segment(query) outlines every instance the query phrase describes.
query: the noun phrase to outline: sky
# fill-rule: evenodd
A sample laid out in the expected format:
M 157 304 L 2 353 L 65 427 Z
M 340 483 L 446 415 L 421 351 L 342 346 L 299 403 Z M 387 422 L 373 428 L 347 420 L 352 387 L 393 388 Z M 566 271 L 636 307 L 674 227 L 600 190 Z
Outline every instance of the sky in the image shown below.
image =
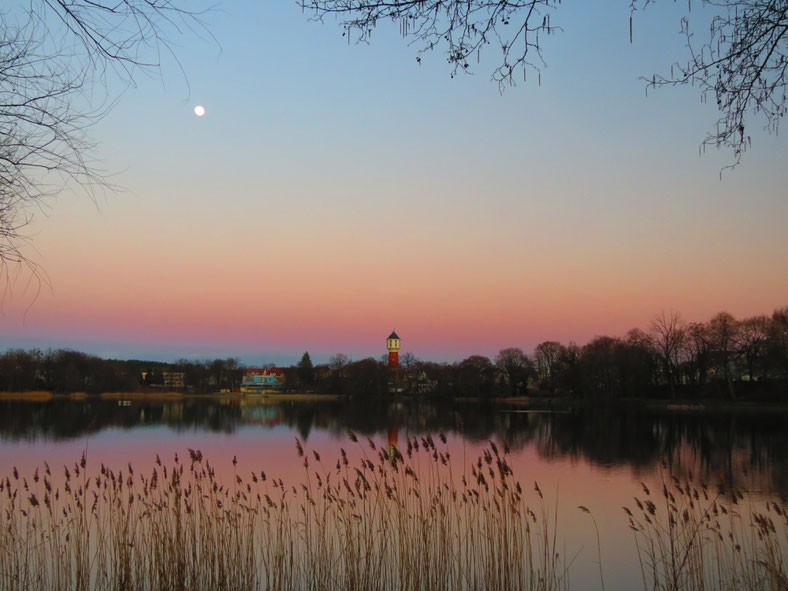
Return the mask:
M 40 286 L 21 273 L 10 279 L 0 315 L 0 348 L 71 348 L 107 357 L 157 359 L 239 357 L 244 363 L 295 363 L 306 349 L 317 362 L 342 352 L 356 359 L 385 354 L 385 339 L 394 328 L 402 339 L 402 350 L 424 359 L 451 361 L 515 346 L 529 352 L 542 340 L 586 342 L 597 335 L 622 335 L 634 327 L 645 328 L 660 311 L 678 311 L 686 320 L 705 321 L 723 309 L 740 319 L 788 305 L 788 169 L 788 147 L 783 136 L 765 134 L 756 119 L 750 124 L 754 143 L 739 167 L 719 175 L 732 153 L 698 148 L 718 117 L 714 105 L 701 103 L 696 87 L 646 90 L 640 77 L 668 71 L 671 62 L 687 58 L 678 26 L 684 9 L 666 1 L 635 15 L 633 43 L 629 41 L 629 2 L 605 3 L 604 8 L 563 3 L 552 18 L 564 30 L 546 40 L 541 84 L 533 77 L 502 93 L 489 77 L 498 54 L 483 55 L 473 74 L 455 76 L 440 51 L 422 57 L 421 64 L 396 25 L 380 24 L 369 45 L 348 44 L 337 22 L 313 23 L 293 2 L 226 1 L 204 17 L 212 35 L 176 38 L 178 63 L 166 58 L 160 75 L 140 75 L 92 131 L 101 167 L 121 189 L 93 198 L 79 191 L 65 192 L 34 215 L 29 253 L 47 274 Z M 197 103 L 207 108 L 204 118 L 193 115 Z

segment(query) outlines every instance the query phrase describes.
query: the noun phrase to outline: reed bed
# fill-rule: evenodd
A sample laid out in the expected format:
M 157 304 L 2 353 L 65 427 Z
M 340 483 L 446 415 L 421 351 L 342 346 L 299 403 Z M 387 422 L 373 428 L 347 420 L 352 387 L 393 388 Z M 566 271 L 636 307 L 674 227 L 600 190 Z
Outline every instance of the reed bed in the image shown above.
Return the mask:
M 396 448 L 381 448 L 349 432 L 351 455 L 342 449 L 338 458 L 327 463 L 296 439 L 296 451 L 305 471 L 301 481 L 291 485 L 262 471 L 243 471 L 233 459 L 233 482 L 221 482 L 214 468 L 200 451 L 189 450 L 189 457 L 164 463 L 158 457 L 151 471 L 138 472 L 129 464 L 123 471 L 101 466 L 91 473 L 86 456 L 54 478 L 48 464 L 25 477 L 15 470 L 0 482 L 0 589 L 83 590 L 118 589 L 185 590 L 192 589 L 442 589 L 507 589 L 558 590 L 567 588 L 567 565 L 557 549 L 557 511 L 547 505 L 535 483 L 527 504 L 523 488 L 511 469 L 507 447 L 500 450 L 493 442 L 474 463 L 456 473 L 443 434 L 438 445 L 429 437 L 409 439 L 402 452 Z
M 681 479 L 667 472 L 667 467 L 663 465 L 662 489 L 654 494 L 645 484 L 641 485 L 643 494 L 635 498 L 635 510 L 624 507 L 637 549 L 645 589 L 677 591 L 713 590 L 730 591 L 749 590 L 788 591 L 788 572 L 786 562 L 788 543 L 788 516 L 784 508 L 771 501 L 757 503 L 745 491 L 727 488 L 720 484 L 713 486 L 695 480 L 691 474 Z
M 404 448 L 380 447 L 349 432 L 349 451 L 328 462 L 296 440 L 296 456 L 303 465 L 303 477 L 289 484 L 260 470 L 246 471 L 233 459 L 231 481 L 223 482 L 201 451 L 189 450 L 188 457 L 156 462 L 147 472 L 88 465 L 86 456 L 54 475 L 46 463 L 26 477 L 15 470 L 0 480 L 0 589 L 63 590 L 143 589 L 158 590 L 336 589 L 425 590 L 485 589 L 568 590 L 568 562 L 560 549 L 557 507 L 545 501 L 537 482 L 525 488 L 511 468 L 508 448 L 491 443 L 474 462 L 455 468 L 444 435 L 408 439 Z M 788 545 L 788 517 L 783 507 L 773 502 L 755 503 L 744 492 L 673 477 L 666 470 L 661 491 L 653 492 L 644 484 L 632 510 L 624 507 L 634 538 L 645 590 L 788 590 L 785 556 Z M 600 581 L 586 584 L 605 589 L 601 546 L 596 542 Z

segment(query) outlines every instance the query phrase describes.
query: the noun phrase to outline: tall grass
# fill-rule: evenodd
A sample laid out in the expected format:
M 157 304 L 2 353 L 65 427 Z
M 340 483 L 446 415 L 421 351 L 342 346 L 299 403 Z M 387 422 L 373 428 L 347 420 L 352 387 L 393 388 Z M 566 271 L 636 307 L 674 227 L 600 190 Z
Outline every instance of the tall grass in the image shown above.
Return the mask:
M 662 489 L 653 494 L 645 484 L 641 484 L 643 494 L 635 498 L 635 510 L 624 506 L 637 548 L 644 588 L 658 590 L 764 590 L 788 591 L 788 571 L 786 563 L 786 550 L 788 546 L 788 515 L 778 504 L 768 501 L 757 505 L 742 491 L 696 481 L 691 474 L 682 480 L 664 471 Z
M 158 459 L 146 473 L 104 467 L 90 474 L 85 456 L 56 480 L 47 465 L 27 479 L 15 470 L 0 482 L 0 589 L 163 589 L 517 589 L 552 590 L 568 588 L 565 561 L 557 549 L 557 511 L 548 507 L 535 484 L 532 504 L 527 504 L 522 486 L 513 473 L 506 448 L 499 450 L 492 442 L 474 464 L 455 473 L 449 450 L 429 437 L 409 439 L 403 453 L 395 448 L 381 448 L 349 432 L 354 461 L 343 448 L 339 457 L 326 464 L 316 451 L 306 452 L 299 440 L 295 446 L 304 471 L 301 481 L 289 484 L 262 471 L 244 472 L 233 459 L 233 482 L 222 482 L 199 450 L 167 464 Z
M 155 464 L 145 472 L 99 466 L 89 471 L 86 457 L 54 476 L 47 464 L 27 477 L 14 470 L 0 481 L 0 589 L 64 590 L 319 589 L 519 589 L 552 591 L 568 588 L 567 561 L 559 550 L 557 508 L 544 500 L 536 482 L 527 493 L 511 468 L 508 448 L 491 444 L 472 464 L 455 467 L 444 436 L 409 439 L 403 449 L 382 448 L 349 432 L 350 450 L 327 462 L 296 439 L 296 451 L 304 476 L 289 484 L 260 470 L 246 471 L 233 460 L 233 479 L 223 483 L 201 451 L 189 450 L 189 457 Z M 627 513 L 646 590 L 788 589 L 785 558 L 788 541 L 788 516 L 777 503 L 751 504 L 743 493 L 666 475 L 661 491 L 653 494 L 646 485 Z M 601 588 L 605 588 L 601 547 L 597 544 Z

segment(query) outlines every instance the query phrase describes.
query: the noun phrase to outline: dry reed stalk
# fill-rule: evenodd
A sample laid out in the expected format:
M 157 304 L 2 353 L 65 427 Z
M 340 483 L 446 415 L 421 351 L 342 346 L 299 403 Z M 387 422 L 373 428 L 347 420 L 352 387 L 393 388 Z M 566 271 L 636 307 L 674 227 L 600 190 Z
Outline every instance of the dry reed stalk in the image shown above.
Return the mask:
M 334 588 L 369 589 L 466 589 L 470 588 L 553 589 L 565 586 L 565 573 L 554 551 L 554 532 L 542 505 L 538 515 L 524 504 L 521 485 L 515 480 L 505 456 L 486 451 L 473 469 L 474 481 L 455 482 L 449 452 L 428 437 L 408 442 L 407 460 L 397 448 L 378 449 L 373 442 L 357 443 L 360 458 L 352 463 L 343 450 L 334 470 L 325 466 L 316 452 L 311 465 L 299 441 L 296 447 L 304 462 L 304 479 L 299 488 L 254 472 L 247 480 L 235 472 L 231 486 L 221 483 L 201 453 L 190 450 L 190 462 L 156 463 L 149 475 L 103 467 L 89 478 L 86 457 L 65 472 L 62 486 L 53 490 L 49 468 L 40 483 L 36 471 L 35 490 L 6 478 L 0 489 L 4 519 L 0 547 L 0 588 L 59 589 L 257 589 Z
M 727 490 L 725 486 L 710 487 L 694 480 L 691 474 L 682 481 L 668 472 L 663 465 L 663 482 L 661 494 L 656 496 L 643 484 L 644 497 L 635 497 L 636 510 L 625 508 L 634 537 L 641 565 L 644 587 L 657 590 L 690 590 L 719 589 L 723 590 L 758 589 L 783 591 L 787 588 L 785 555 L 788 544 L 788 519 L 784 510 L 774 503 L 768 501 L 763 507 L 742 491 Z
M 336 462 L 323 462 L 318 453 L 295 443 L 305 471 L 301 481 L 290 485 L 259 470 L 244 472 L 233 462 L 232 482 L 222 482 L 200 451 L 190 450 L 188 459 L 160 460 L 147 472 L 104 467 L 90 474 L 86 457 L 67 469 L 56 486 L 48 466 L 29 481 L 16 472 L 0 480 L 0 589 L 149 589 L 154 590 L 243 589 L 403 589 L 407 590 L 512 589 L 550 591 L 568 588 L 567 565 L 558 547 L 558 510 L 544 500 L 536 482 L 527 494 L 512 470 L 507 448 L 500 450 L 493 442 L 473 464 L 455 472 L 444 435 L 437 444 L 431 436 L 408 439 L 406 448 L 383 448 L 350 434 L 354 458 L 342 449 Z M 758 588 L 785 589 L 786 512 L 776 504 L 743 507 L 743 493 L 709 490 L 696 482 L 668 479 L 659 498 L 645 488 L 636 512 L 627 510 L 642 566 L 644 587 L 657 589 Z

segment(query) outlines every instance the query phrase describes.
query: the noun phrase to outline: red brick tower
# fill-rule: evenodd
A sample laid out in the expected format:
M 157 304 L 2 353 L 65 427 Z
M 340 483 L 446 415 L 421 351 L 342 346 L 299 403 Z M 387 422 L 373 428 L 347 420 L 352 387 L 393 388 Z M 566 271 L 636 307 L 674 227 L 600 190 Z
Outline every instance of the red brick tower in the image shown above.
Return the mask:
M 391 335 L 387 339 L 387 347 L 389 352 L 388 357 L 388 367 L 399 367 L 398 353 L 400 346 L 400 339 L 396 333 L 397 332 L 392 331 Z

